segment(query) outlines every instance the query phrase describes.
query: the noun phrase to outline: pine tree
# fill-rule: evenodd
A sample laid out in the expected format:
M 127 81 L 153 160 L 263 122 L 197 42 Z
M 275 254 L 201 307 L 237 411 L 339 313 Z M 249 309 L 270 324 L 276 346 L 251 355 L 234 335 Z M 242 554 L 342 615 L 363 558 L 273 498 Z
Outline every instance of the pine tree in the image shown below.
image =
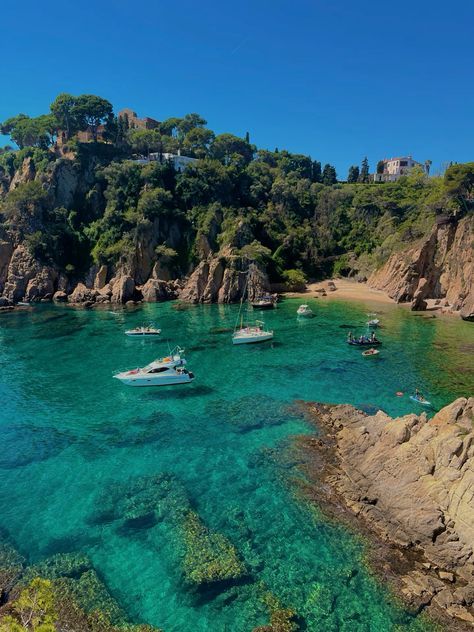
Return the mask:
M 337 181 L 337 176 L 335 167 L 329 164 L 326 164 L 323 169 L 322 178 L 322 183 L 329 186 L 335 184 Z
M 247 130 L 245 137 L 245 141 L 250 144 L 250 136 L 248 131 Z
M 369 181 L 369 165 L 367 157 L 365 157 L 362 162 L 359 178 L 360 183 L 361 182 L 366 183 Z
M 358 181 L 360 173 L 359 167 L 355 165 L 349 167 L 347 182 L 350 183 L 355 183 Z

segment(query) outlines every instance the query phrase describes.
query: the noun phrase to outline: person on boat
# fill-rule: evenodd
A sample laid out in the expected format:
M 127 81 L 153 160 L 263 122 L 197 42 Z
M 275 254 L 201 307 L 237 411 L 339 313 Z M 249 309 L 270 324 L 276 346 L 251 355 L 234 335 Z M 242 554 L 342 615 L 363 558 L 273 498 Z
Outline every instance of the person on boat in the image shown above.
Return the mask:
M 352 342 L 353 338 L 352 336 L 352 332 L 349 332 L 348 335 L 347 340 L 348 342 Z
M 424 401 L 425 399 L 424 395 L 416 388 L 415 391 L 415 398 L 421 401 Z

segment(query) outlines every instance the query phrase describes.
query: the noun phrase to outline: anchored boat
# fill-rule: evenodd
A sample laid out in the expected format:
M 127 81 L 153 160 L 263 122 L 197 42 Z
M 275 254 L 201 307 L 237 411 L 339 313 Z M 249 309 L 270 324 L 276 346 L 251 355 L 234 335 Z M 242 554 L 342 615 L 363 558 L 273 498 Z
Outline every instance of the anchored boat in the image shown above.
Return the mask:
M 254 300 L 251 304 L 254 309 L 258 309 L 263 310 L 272 309 L 275 307 L 276 303 L 275 297 L 271 295 L 265 295 L 259 297 Z
M 263 321 L 259 321 L 255 321 L 255 326 L 250 326 L 242 327 L 235 331 L 232 337 L 232 342 L 234 345 L 239 344 L 244 344 L 262 342 L 270 340 L 273 338 L 273 331 L 268 331 L 264 330 L 264 325 Z
M 143 326 L 132 329 L 125 331 L 125 334 L 130 337 L 150 337 L 159 336 L 161 333 L 161 329 L 155 328 L 151 326 Z
M 367 350 L 362 352 L 362 356 L 366 357 L 370 357 L 378 355 L 380 353 L 379 350 L 378 350 L 374 348 L 371 348 Z
M 185 350 L 176 347 L 169 356 L 155 360 L 143 368 L 138 368 L 128 371 L 117 373 L 114 378 L 129 386 L 165 386 L 189 383 L 194 380 L 194 374 L 185 368 L 186 361 L 183 355 Z
M 245 296 L 247 289 L 250 270 L 250 266 L 246 273 L 246 279 L 244 288 L 242 293 L 238 315 L 232 337 L 232 342 L 234 345 L 255 343 L 267 341 L 273 339 L 273 331 L 265 331 L 263 321 L 256 320 L 254 326 L 244 326 L 242 312 L 244 296 Z M 251 304 L 255 307 L 258 306 L 262 308 L 259 304 L 262 301 L 266 303 L 271 303 L 272 308 L 274 305 L 275 297 L 267 295 L 261 298 L 261 301 Z M 239 320 L 240 320 L 240 328 L 237 328 Z M 268 306 L 263 308 L 267 310 L 270 306 Z
M 299 317 L 305 317 L 310 318 L 314 316 L 314 314 L 310 307 L 306 304 L 301 304 L 303 305 L 300 305 L 297 311 L 298 318 Z
M 349 338 L 348 336 L 347 342 L 349 345 L 356 346 L 377 346 L 382 344 L 382 342 L 374 336 L 362 336 L 358 338 Z

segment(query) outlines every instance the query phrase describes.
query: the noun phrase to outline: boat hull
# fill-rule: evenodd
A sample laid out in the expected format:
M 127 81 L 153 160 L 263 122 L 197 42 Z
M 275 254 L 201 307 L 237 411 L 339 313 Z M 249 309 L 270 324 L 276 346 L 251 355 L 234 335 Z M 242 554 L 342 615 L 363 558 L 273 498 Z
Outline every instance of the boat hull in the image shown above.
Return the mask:
M 123 384 L 134 387 L 146 387 L 169 386 L 190 383 L 195 379 L 188 374 L 181 376 L 167 376 L 162 378 L 145 376 L 123 376 L 125 377 L 114 376 Z
M 348 344 L 352 346 L 362 347 L 366 346 L 370 347 L 374 346 L 378 346 L 382 344 L 379 340 L 372 341 L 368 340 L 370 341 L 365 341 L 361 342 L 357 341 L 347 341 L 347 345 Z
M 139 338 L 146 337 L 156 337 L 160 336 L 161 332 L 145 333 L 140 333 L 128 332 L 128 331 L 124 333 L 129 337 L 135 337 Z
M 251 344 L 263 342 L 273 339 L 273 333 L 269 332 L 263 335 L 251 336 L 252 335 L 237 337 L 233 337 L 232 342 L 234 345 L 245 344 Z
M 411 400 L 421 405 L 429 407 L 431 406 L 431 402 L 430 402 L 427 400 L 421 400 L 417 398 L 414 396 L 411 395 L 409 396 Z
M 272 302 L 267 302 L 260 304 L 256 303 L 252 303 L 252 307 L 255 309 L 262 310 L 266 310 L 273 309 L 275 306 L 276 305 Z

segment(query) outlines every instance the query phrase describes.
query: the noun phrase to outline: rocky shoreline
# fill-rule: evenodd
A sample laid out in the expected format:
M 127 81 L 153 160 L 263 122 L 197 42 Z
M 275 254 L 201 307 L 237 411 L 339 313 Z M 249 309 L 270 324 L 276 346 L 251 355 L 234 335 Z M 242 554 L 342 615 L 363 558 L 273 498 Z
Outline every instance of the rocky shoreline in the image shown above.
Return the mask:
M 453 630 L 472 630 L 474 625 L 474 399 L 459 398 L 430 419 L 424 413 L 393 419 L 381 411 L 371 416 L 348 405 L 299 404 L 305 415 L 320 430 L 318 437 L 299 437 L 295 444 L 305 475 L 305 482 L 300 484 L 300 491 L 308 499 L 317 503 L 328 516 L 344 522 L 367 537 L 372 544 L 369 554 L 371 565 L 414 612 L 424 612 Z

